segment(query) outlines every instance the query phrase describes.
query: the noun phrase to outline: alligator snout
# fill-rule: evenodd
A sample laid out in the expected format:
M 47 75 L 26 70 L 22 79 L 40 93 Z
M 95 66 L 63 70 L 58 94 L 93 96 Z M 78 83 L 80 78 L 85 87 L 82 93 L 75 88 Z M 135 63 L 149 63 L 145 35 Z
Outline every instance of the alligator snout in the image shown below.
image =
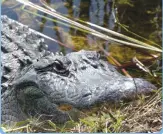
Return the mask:
M 121 101 L 125 99 L 129 99 L 131 100 L 138 97 L 138 95 L 143 94 L 147 94 L 152 92 L 152 91 L 157 89 L 154 85 L 147 81 L 143 79 L 137 78 L 129 78 L 122 76 L 120 77 L 122 78 L 117 78 L 116 80 L 112 79 L 108 80 L 103 80 L 103 83 L 99 83 L 98 86 L 91 89 L 91 87 L 88 89 L 92 91 L 89 93 L 84 94 L 81 99 L 77 105 L 78 108 L 88 108 L 98 103 L 102 103 L 104 102 L 108 103 L 117 102 Z

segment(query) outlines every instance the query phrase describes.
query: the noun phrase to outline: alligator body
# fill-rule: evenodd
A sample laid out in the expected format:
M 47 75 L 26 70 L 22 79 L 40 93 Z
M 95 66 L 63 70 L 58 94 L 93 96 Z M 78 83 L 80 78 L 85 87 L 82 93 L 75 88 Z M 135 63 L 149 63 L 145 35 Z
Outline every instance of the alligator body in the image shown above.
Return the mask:
M 17 122 L 37 115 L 52 115 L 49 117 L 58 123 L 63 123 L 70 118 L 67 112 L 58 108 L 63 105 L 67 105 L 79 110 L 89 108 L 97 103 L 117 101 L 127 98 L 133 98 L 135 95 L 148 93 L 156 89 L 156 87 L 144 79 L 136 78 L 128 78 L 119 73 L 114 66 L 101 59 L 99 54 L 94 51 L 82 51 L 70 53 L 66 55 L 52 53 L 48 51 L 48 47 L 45 43 L 43 38 L 35 31 L 17 22 L 12 20 L 5 16 L 1 16 L 2 26 L 1 37 L 2 61 L 2 82 L 1 86 L 2 88 L 1 92 L 2 106 L 2 123 L 9 124 L 13 122 Z

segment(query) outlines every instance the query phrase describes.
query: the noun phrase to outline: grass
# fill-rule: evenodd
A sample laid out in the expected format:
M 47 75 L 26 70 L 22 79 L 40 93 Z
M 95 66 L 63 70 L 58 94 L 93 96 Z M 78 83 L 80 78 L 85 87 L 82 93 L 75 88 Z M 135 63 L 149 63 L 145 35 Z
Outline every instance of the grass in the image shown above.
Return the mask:
M 105 104 L 99 107 L 94 108 L 90 111 L 84 112 L 79 120 L 80 121 L 74 121 L 72 120 L 67 122 L 63 125 L 57 125 L 52 122 L 53 121 L 48 120 L 42 121 L 40 120 L 35 118 L 24 121 L 17 123 L 17 125 L 13 127 L 7 127 L 3 126 L 2 129 L 6 132 L 73 132 L 71 133 L 76 132 L 78 133 L 83 132 L 101 132 L 105 133 L 120 132 L 156 132 L 161 130 L 162 126 L 161 97 L 161 89 L 160 89 L 150 95 L 146 96 L 139 96 L 138 99 L 131 102 L 122 102 L 119 104 L 113 104 L 111 105 Z
M 162 101 L 161 94 L 161 88 L 158 91 L 147 96 L 139 96 L 138 99 L 131 102 L 122 102 L 119 104 L 111 104 L 113 105 L 105 104 L 95 108 L 90 111 L 85 112 L 81 112 L 81 116 L 79 121 L 75 121 L 71 120 L 62 125 L 58 125 L 54 123 L 50 120 L 41 121 L 40 118 L 35 118 L 24 120 L 26 121 L 18 122 L 15 126 L 9 127 L 2 125 L 2 129 L 6 132 L 102 132 L 106 133 L 119 132 L 156 132 L 161 130 L 162 126 L 162 118 L 161 99 Z M 83 32 L 91 34 L 105 40 L 112 40 L 121 44 L 121 43 L 127 45 L 133 46 L 134 43 L 136 47 L 159 52 L 163 51 L 159 48 L 153 47 L 145 43 L 126 36 L 110 30 L 100 27 L 89 22 L 84 23 L 88 25 L 83 25 L 79 23 L 75 23 L 74 21 L 69 19 L 62 15 L 32 4 L 28 3 L 28 1 L 24 1 L 24 5 L 26 2 L 28 6 L 39 9 L 43 12 L 51 14 L 53 17 L 57 17 L 62 18 L 66 20 L 66 22 L 59 22 L 66 26 L 72 22 L 73 26 L 72 27 L 77 29 Z M 89 25 L 99 30 L 104 32 L 105 34 L 100 33 L 100 32 L 90 28 L 86 26 Z M 115 35 L 113 36 L 119 37 L 116 39 L 110 38 L 107 34 Z M 21 8 L 25 10 L 22 10 L 27 12 L 26 8 Z M 39 16 L 38 14 L 33 13 L 33 15 Z M 22 2 L 24 0 L 16 0 Z M 50 17 L 45 19 L 50 20 Z M 55 21 L 54 19 L 50 21 Z M 124 40 L 119 40 L 120 38 Z M 79 40 L 81 41 L 81 37 Z M 152 44 L 154 43 L 149 42 Z
M 49 8 L 47 9 L 37 5 L 27 0 L 15 0 L 18 2 L 24 5 L 22 8 L 23 10 L 25 6 L 28 6 L 32 8 L 37 9 L 37 10 L 52 16 L 66 23 L 70 24 L 70 27 L 74 28 L 78 27 L 79 30 L 83 29 L 82 31 L 90 34 L 94 36 L 95 37 L 101 38 L 101 39 L 112 42 L 116 42 L 116 43 L 130 46 L 138 48 L 147 49 L 145 50 L 150 50 L 162 53 L 162 51 L 161 49 L 148 44 L 144 42 L 142 42 L 133 38 L 129 37 L 114 31 L 99 26 L 91 23 L 90 22 L 86 22 L 82 21 L 85 25 L 84 25 L 66 17 L 60 14 L 54 10 L 54 11 L 49 10 Z M 117 39 L 119 38 L 114 38 L 110 36 L 106 35 L 108 34 L 112 34 L 113 35 L 123 39 L 124 40 Z M 100 32 L 87 26 L 86 25 L 87 24 L 97 29 L 103 31 L 101 32 Z M 104 32 L 108 33 L 106 34 L 103 34 L 103 32 Z M 80 21 L 81 23 L 81 20 Z

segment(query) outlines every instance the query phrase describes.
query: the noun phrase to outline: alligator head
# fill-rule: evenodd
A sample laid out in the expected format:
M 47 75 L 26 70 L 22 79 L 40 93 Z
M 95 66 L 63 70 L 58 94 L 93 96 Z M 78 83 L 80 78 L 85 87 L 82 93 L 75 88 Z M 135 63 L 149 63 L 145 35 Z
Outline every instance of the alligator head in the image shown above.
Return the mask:
M 36 61 L 31 65 L 23 70 L 15 79 L 13 83 L 13 90 L 16 97 L 17 103 L 17 107 L 20 112 L 18 113 L 23 113 L 21 117 L 27 117 L 30 115 L 42 114 L 51 115 L 54 117 L 54 121 L 62 123 L 70 118 L 65 111 L 61 111 L 58 107 L 62 105 L 68 105 L 74 108 L 78 109 L 82 109 L 89 108 L 97 103 L 118 101 L 127 98 L 132 98 L 139 94 L 143 94 L 148 93 L 157 88 L 150 83 L 143 79 L 137 78 L 129 78 L 122 75 L 116 70 L 114 66 L 105 61 L 100 59 L 100 55 L 96 52 L 92 51 L 86 51 L 82 50 L 82 51 L 71 53 L 65 56 L 61 55 L 57 55 L 51 54 L 42 58 L 42 59 Z

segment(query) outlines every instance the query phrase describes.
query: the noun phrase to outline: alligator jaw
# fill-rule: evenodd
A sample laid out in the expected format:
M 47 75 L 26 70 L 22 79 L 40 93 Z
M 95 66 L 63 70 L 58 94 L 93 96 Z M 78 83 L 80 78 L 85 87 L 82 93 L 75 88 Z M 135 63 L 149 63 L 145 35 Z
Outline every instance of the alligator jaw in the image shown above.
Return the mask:
M 157 89 L 154 85 L 143 79 L 137 78 L 128 78 L 124 77 L 123 81 L 121 78 L 113 82 L 110 81 L 109 85 L 106 81 L 106 83 L 95 88 L 94 88 L 95 90 L 90 93 L 85 93 L 82 98 L 77 105 L 77 106 L 79 109 L 86 108 L 90 108 L 90 107 L 95 105 L 96 104 L 106 103 L 119 102 L 126 99 L 129 100 L 133 100 L 133 99 L 138 97 L 138 95 L 143 94 L 147 94 Z M 110 84 L 111 83 L 113 84 Z
M 117 102 L 124 99 L 131 99 L 135 98 L 139 94 L 145 94 L 151 92 L 157 88 L 152 84 L 143 79 L 137 78 L 129 78 L 122 75 L 111 65 L 106 62 L 99 60 L 95 52 L 85 51 L 79 51 L 81 52 L 74 53 L 64 56 L 57 57 L 57 60 L 60 60 L 67 68 L 69 72 L 69 75 L 58 74 L 54 72 L 48 70 L 52 68 L 51 66 L 55 66 L 55 60 L 56 56 L 52 55 L 53 56 L 47 56 L 46 58 L 39 61 L 33 64 L 34 68 L 30 70 L 26 73 L 19 79 L 17 79 L 18 88 L 21 83 L 35 83 L 39 88 L 45 95 L 50 102 L 50 103 L 58 105 L 67 104 L 79 109 L 89 108 L 94 105 L 98 103 L 105 102 Z M 89 54 L 89 59 L 84 56 L 88 56 L 85 54 Z M 83 63 L 78 63 L 82 60 L 80 59 L 83 58 Z M 43 66 L 41 61 L 46 61 Z

